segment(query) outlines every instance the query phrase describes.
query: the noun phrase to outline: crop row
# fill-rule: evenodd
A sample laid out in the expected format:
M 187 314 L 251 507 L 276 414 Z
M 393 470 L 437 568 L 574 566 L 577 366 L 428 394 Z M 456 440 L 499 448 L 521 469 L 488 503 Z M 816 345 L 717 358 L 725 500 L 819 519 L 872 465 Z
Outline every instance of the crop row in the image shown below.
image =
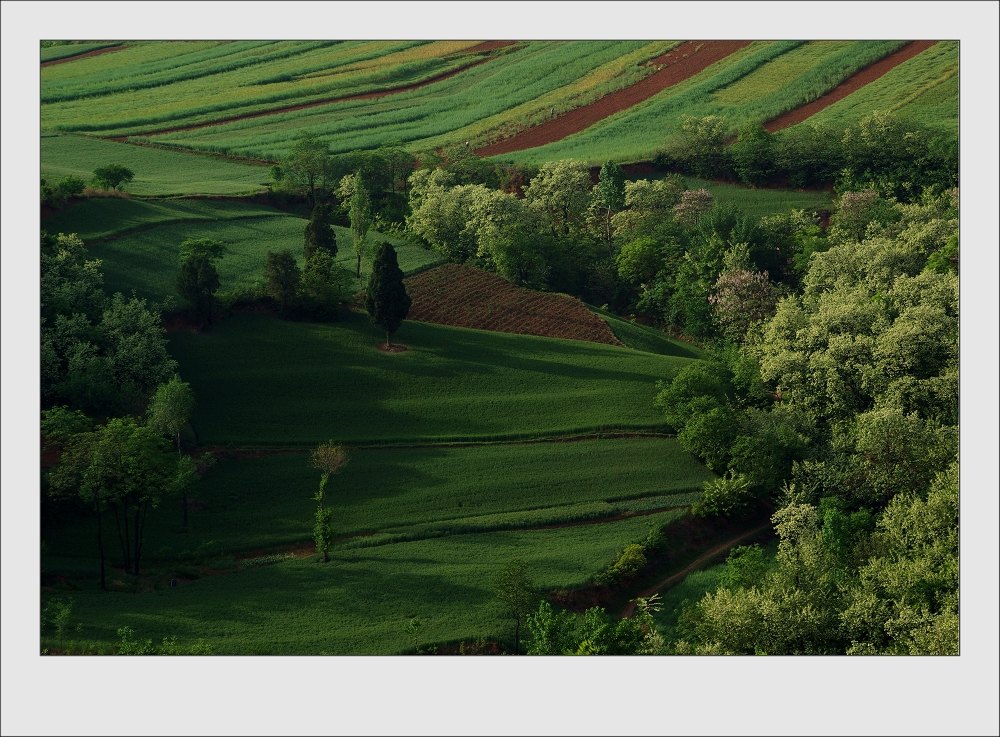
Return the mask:
M 614 67 L 619 59 L 646 47 L 644 54 L 655 50 L 643 42 L 580 42 L 535 42 L 449 78 L 424 87 L 373 100 L 348 101 L 155 137 L 156 141 L 194 149 L 273 158 L 283 155 L 302 130 L 307 130 L 329 141 L 335 153 L 400 142 L 415 150 L 430 149 L 448 137 L 451 142 L 464 143 L 466 139 L 450 136 L 462 130 L 563 89 L 566 98 L 559 106 L 565 108 L 579 91 L 573 87 L 583 78 L 600 71 L 598 78 L 588 81 L 598 93 L 632 78 L 628 75 L 616 76 Z M 505 125 L 502 118 L 489 122 L 489 128 Z M 549 108 L 557 107 L 551 97 Z
M 63 94 L 87 99 L 56 99 L 60 89 L 43 77 L 43 97 L 42 128 L 113 135 L 128 134 L 153 128 L 196 123 L 239 113 L 245 114 L 280 105 L 308 103 L 315 100 L 362 93 L 416 81 L 470 64 L 472 60 L 457 53 L 474 42 L 436 42 L 420 46 L 412 42 L 354 42 L 314 47 L 284 44 L 273 50 L 267 64 L 259 64 L 251 51 L 203 68 L 168 70 L 135 81 L 128 67 L 115 67 L 110 73 L 116 75 L 120 82 L 92 82 L 88 77 L 80 82 L 80 89 Z
M 428 322 L 504 332 L 583 340 L 620 345 L 606 324 L 574 298 L 540 292 L 515 286 L 497 275 L 462 265 L 447 264 L 407 279 L 407 289 L 413 301 L 409 318 Z
M 799 76 L 776 89 L 768 90 L 766 71 L 771 63 L 789 63 L 781 61 L 784 55 L 802 47 L 802 42 L 782 41 L 755 43 L 710 67 L 703 72 L 645 102 L 625 110 L 579 133 L 553 143 L 524 151 L 503 155 L 508 160 L 534 162 L 563 158 L 579 158 L 594 162 L 610 159 L 625 161 L 647 158 L 677 137 L 684 116 L 719 115 L 725 117 L 734 133 L 741 124 L 765 121 L 817 97 L 854 72 L 898 48 L 902 41 L 859 41 L 835 50 L 820 63 L 814 63 Z M 727 89 L 748 78 L 747 87 L 737 98 L 727 102 Z M 791 60 L 796 64 L 810 64 L 813 60 L 808 56 Z M 746 97 L 752 93 L 761 95 L 756 98 Z M 809 44 L 824 44 L 828 42 L 816 41 Z
M 939 127 L 957 131 L 958 115 L 958 87 L 959 45 L 953 41 L 941 41 L 845 98 L 813 116 L 809 122 L 837 127 L 844 127 L 857 121 L 876 110 L 893 112 L 932 127 Z

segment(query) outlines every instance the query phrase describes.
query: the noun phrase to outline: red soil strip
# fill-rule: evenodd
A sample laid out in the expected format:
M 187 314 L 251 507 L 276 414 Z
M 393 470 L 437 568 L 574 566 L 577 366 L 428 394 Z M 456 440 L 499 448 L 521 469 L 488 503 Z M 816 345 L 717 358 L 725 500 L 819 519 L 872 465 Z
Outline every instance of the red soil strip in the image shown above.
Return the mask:
M 489 61 L 491 57 L 486 57 L 471 62 L 463 66 L 431 77 L 421 81 L 383 90 L 324 99 L 267 109 L 261 111 L 232 115 L 205 122 L 133 133 L 129 136 L 154 136 L 199 129 L 237 121 L 246 120 L 343 102 L 359 100 L 373 99 L 418 89 L 445 80 L 471 68 Z M 120 136 L 115 140 L 121 140 Z
M 541 292 L 516 286 L 497 275 L 461 264 L 446 264 L 405 279 L 406 289 L 412 300 L 408 319 L 432 323 L 511 333 L 580 340 L 613 345 L 622 345 L 606 323 L 576 299 L 568 296 Z
M 654 594 L 678 583 L 691 573 L 699 569 L 742 542 L 746 541 L 770 529 L 772 525 L 768 523 L 759 526 L 736 537 L 714 546 L 683 568 L 639 593 L 638 597 L 648 598 Z M 635 603 L 632 599 L 622 612 L 622 618 L 630 617 L 635 612 Z
M 514 45 L 518 42 L 515 41 L 487 41 L 461 51 L 460 54 L 477 54 L 490 52 L 497 49 L 504 48 Z
M 128 47 L 125 45 L 118 45 L 116 46 L 106 47 L 62 58 L 41 62 L 40 67 L 44 68 L 55 65 L 78 60 L 85 58 L 122 50 Z
M 686 41 L 666 54 L 651 60 L 650 64 L 659 67 L 651 75 L 632 85 L 609 94 L 589 104 L 571 110 L 549 121 L 527 129 L 511 137 L 480 148 L 475 151 L 479 156 L 491 156 L 513 152 L 554 142 L 585 129 L 611 115 L 640 103 L 660 92 L 689 78 L 736 51 L 748 45 L 751 41 Z
M 765 123 L 764 127 L 772 133 L 799 123 L 884 75 L 895 67 L 934 45 L 937 41 L 912 41 L 887 56 L 850 76 L 836 87 L 818 98 L 802 106 L 789 111 Z

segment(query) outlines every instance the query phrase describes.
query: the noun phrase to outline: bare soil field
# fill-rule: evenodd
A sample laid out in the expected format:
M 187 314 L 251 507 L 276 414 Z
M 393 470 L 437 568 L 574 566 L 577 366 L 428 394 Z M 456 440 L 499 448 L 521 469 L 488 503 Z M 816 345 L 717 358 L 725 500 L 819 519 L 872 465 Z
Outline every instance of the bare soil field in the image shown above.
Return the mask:
M 503 332 L 580 340 L 615 345 L 622 345 L 602 319 L 587 309 L 579 300 L 565 295 L 545 293 L 516 286 L 497 275 L 459 264 L 446 264 L 405 279 L 406 288 L 412 300 L 408 319 L 440 324 Z

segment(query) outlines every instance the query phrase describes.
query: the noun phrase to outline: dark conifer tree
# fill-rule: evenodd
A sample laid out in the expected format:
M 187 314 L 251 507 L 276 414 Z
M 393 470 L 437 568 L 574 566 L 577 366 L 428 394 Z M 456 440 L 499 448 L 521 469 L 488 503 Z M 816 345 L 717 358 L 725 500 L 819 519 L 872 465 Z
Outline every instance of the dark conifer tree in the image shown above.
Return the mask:
M 396 252 L 390 243 L 382 243 L 376 254 L 366 293 L 365 306 L 373 322 L 386 332 L 386 346 L 388 347 L 391 334 L 396 332 L 408 313 L 411 305 L 411 299 L 406 292 L 403 282 L 403 274 L 398 265 Z

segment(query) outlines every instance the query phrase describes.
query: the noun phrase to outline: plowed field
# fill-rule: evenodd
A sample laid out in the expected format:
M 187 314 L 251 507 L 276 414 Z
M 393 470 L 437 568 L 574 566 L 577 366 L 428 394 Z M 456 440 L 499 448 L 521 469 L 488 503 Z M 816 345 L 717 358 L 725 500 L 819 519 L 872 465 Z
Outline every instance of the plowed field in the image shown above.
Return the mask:
M 772 133 L 799 123 L 879 78 L 900 64 L 910 59 L 935 44 L 935 41 L 913 41 L 875 63 L 859 71 L 825 94 L 807 104 L 789 111 L 766 123 L 764 127 Z
M 615 113 L 633 106 L 674 85 L 687 79 L 734 52 L 748 45 L 750 41 L 688 41 L 662 56 L 652 60 L 650 64 L 658 67 L 657 71 L 635 84 L 607 95 L 591 104 L 576 108 L 543 124 L 529 128 L 511 137 L 478 149 L 476 153 L 481 156 L 491 156 L 513 152 L 557 141 L 578 132 Z
M 622 345 L 604 321 L 572 297 L 540 292 L 516 286 L 497 275 L 464 265 L 446 264 L 405 279 L 406 288 L 412 300 L 408 319 L 440 324 L 502 332 L 589 341 L 613 345 Z

